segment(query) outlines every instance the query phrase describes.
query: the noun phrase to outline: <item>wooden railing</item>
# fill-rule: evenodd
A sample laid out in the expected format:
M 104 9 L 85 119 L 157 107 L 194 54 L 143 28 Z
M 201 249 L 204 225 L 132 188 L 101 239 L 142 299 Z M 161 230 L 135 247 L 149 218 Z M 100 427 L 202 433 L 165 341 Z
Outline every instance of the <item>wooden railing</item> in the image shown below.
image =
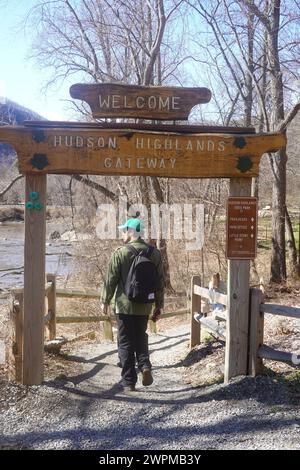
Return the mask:
M 278 350 L 264 344 L 264 315 L 269 314 L 299 319 L 300 321 L 300 308 L 286 306 L 277 304 L 265 303 L 263 299 L 264 295 L 261 289 L 251 288 L 250 291 L 249 316 L 250 326 L 248 342 L 249 359 L 248 364 L 248 375 L 255 376 L 263 372 L 263 359 L 293 363 L 294 353 Z M 206 317 L 201 311 L 201 297 L 211 300 L 211 292 L 207 289 L 200 286 L 200 276 L 193 276 L 191 283 L 191 348 L 201 343 L 201 325 L 214 336 L 222 340 L 226 341 L 226 311 L 215 319 L 211 317 Z M 213 301 L 221 304 L 226 307 L 228 302 L 227 295 L 215 292 Z M 225 361 L 230 359 L 225 358 Z
M 226 329 L 215 319 L 210 317 L 206 317 L 201 310 L 201 299 L 204 298 L 208 300 L 212 300 L 212 294 L 213 296 L 213 302 L 223 304 L 226 308 L 227 304 L 227 295 L 220 293 L 210 290 L 201 286 L 200 277 L 198 276 L 193 276 L 191 282 L 191 333 L 190 344 L 192 348 L 201 343 L 201 325 L 207 330 L 217 337 L 225 341 L 226 337 Z
M 250 331 L 248 339 L 248 375 L 256 375 L 262 372 L 262 359 L 268 359 L 293 363 L 293 353 L 274 349 L 264 344 L 264 314 L 270 314 L 300 319 L 300 308 L 264 303 L 263 293 L 260 289 L 250 288 L 250 306 L 249 311 Z M 190 308 L 184 308 L 174 311 L 164 312 L 160 318 L 180 316 L 190 313 L 191 322 L 190 337 L 190 347 L 192 348 L 201 343 L 201 326 L 220 339 L 226 342 L 226 311 L 215 318 L 205 316 L 201 310 L 201 299 L 204 298 L 228 307 L 228 296 L 214 291 L 212 300 L 212 292 L 208 289 L 201 287 L 200 276 L 193 276 L 191 281 Z M 99 299 L 100 295 L 98 291 L 57 289 L 55 276 L 47 273 L 47 281 L 45 287 L 45 298 L 47 306 L 45 310 L 44 322 L 48 332 L 49 341 L 56 341 L 56 327 L 58 323 L 103 322 L 104 339 L 113 340 L 112 321 L 116 319 L 113 314 L 106 315 L 98 315 L 78 316 L 70 315 L 58 316 L 57 311 L 57 297 L 72 298 Z M 11 354 L 14 359 L 13 378 L 22 383 L 23 357 L 23 289 L 16 289 L 12 291 L 13 299 L 11 312 L 14 323 L 14 338 Z M 156 324 L 149 320 L 149 328 L 151 332 L 156 332 Z M 230 362 L 230 357 L 225 357 L 225 365 Z
M 56 336 L 56 324 L 101 322 L 103 325 L 103 331 L 104 339 L 114 341 L 112 321 L 116 319 L 115 315 L 111 314 L 105 315 L 91 315 L 85 316 L 81 315 L 66 315 L 62 316 L 57 314 L 57 298 L 70 298 L 93 299 L 100 300 L 100 295 L 99 291 L 93 290 L 83 290 L 61 289 L 57 288 L 56 283 L 56 276 L 52 274 L 47 274 L 45 288 L 45 310 L 44 321 L 45 327 L 48 331 L 48 340 L 53 342 L 57 341 Z M 20 382 L 22 382 L 23 356 L 23 302 L 24 294 L 23 289 L 15 289 L 11 290 L 12 300 L 11 314 L 13 322 L 13 341 L 11 354 L 9 354 L 13 367 L 10 367 L 11 371 L 10 376 Z M 187 307 L 176 310 L 162 313 L 161 318 L 167 318 L 189 314 L 189 310 Z M 150 332 L 156 333 L 156 324 L 150 319 L 148 325 Z M 167 301 L 179 300 L 179 297 L 168 297 Z M 62 339 L 61 344 L 67 341 Z
M 255 376 L 263 372 L 263 359 L 278 361 L 283 362 L 293 363 L 293 353 L 279 350 L 271 347 L 264 344 L 264 318 L 265 314 L 270 314 L 299 319 L 300 321 L 300 308 L 292 307 L 276 304 L 264 303 L 263 293 L 258 289 L 250 289 L 250 330 L 249 353 L 249 375 Z

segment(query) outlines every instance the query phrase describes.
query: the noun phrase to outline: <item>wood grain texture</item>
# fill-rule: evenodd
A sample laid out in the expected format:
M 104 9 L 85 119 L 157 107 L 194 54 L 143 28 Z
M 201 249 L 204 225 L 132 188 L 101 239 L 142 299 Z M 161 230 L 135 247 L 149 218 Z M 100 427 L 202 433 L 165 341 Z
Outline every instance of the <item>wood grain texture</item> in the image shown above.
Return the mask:
M 262 345 L 259 349 L 258 354 L 260 358 L 262 358 L 281 362 L 285 362 L 292 363 L 293 361 L 293 354 L 289 352 L 277 350 L 273 348 L 266 345 Z
M 24 324 L 23 326 L 24 316 L 23 292 L 15 295 L 15 299 L 19 304 L 14 306 L 14 325 L 15 329 L 14 334 L 15 341 L 14 354 L 14 365 L 15 367 L 13 380 L 15 380 L 20 383 L 22 383 L 23 363 L 23 332 Z
M 150 119 L 161 120 L 183 120 L 187 119 L 191 110 L 195 105 L 209 102 L 211 98 L 211 91 L 205 88 L 162 87 L 129 85 L 106 83 L 100 84 L 73 84 L 70 89 L 70 94 L 72 98 L 79 99 L 86 102 L 90 107 L 94 118 L 125 117 Z
M 212 318 L 206 317 L 201 317 L 200 320 L 201 325 L 206 329 L 224 341 L 226 341 L 226 330 L 223 325 L 220 325 L 218 321 Z
M 264 314 L 260 312 L 260 307 L 263 301 L 263 292 L 259 289 L 251 288 L 250 291 L 250 326 L 249 349 L 249 361 L 248 374 L 254 376 L 263 373 L 263 363 L 261 359 L 258 354 L 259 348 L 263 345 L 264 329 Z
M 228 260 L 227 314 L 226 331 L 225 366 L 225 384 L 233 377 L 247 374 L 248 350 L 249 318 L 249 296 L 250 274 L 250 260 Z M 251 196 L 251 179 L 230 179 L 230 196 Z
M 55 339 L 56 337 L 56 275 L 51 274 L 47 274 L 46 278 L 47 282 L 51 282 L 51 287 L 50 291 L 47 295 L 48 305 L 48 313 L 50 313 L 50 317 L 48 325 L 49 333 L 49 339 L 50 341 Z
M 124 129 L 139 130 L 143 130 L 157 132 L 166 132 L 191 133 L 218 133 L 241 134 L 255 134 L 255 127 L 219 126 L 212 126 L 192 124 L 182 124 L 148 123 L 142 123 L 114 122 L 114 123 L 102 121 L 95 122 L 61 121 L 31 121 L 24 121 L 24 126 L 33 128 L 34 127 L 51 127 L 63 129 L 64 128 L 81 128 L 112 129 L 112 125 L 114 129 Z
M 246 135 L 210 134 L 185 134 L 123 130 L 71 129 L 13 127 L 7 126 L 0 129 L 0 141 L 9 143 L 17 150 L 20 173 L 88 174 L 119 175 L 141 175 L 188 178 L 215 177 L 248 177 L 258 176 L 260 159 L 263 153 L 273 151 L 286 145 L 286 134 Z
M 196 313 L 201 313 L 201 296 L 195 294 L 194 288 L 197 284 L 197 286 L 201 286 L 201 278 L 197 275 L 193 275 L 191 281 L 191 320 L 190 343 L 190 349 L 200 344 L 201 338 L 201 327 L 200 323 L 195 320 L 194 315 Z
M 209 300 L 211 298 L 209 289 L 195 285 L 194 288 L 194 293 Z M 214 302 L 219 303 L 220 303 L 225 306 L 227 305 L 227 295 L 214 291 Z
M 261 312 L 265 312 L 264 313 L 276 315 L 288 317 L 300 319 L 300 308 L 298 307 L 293 307 L 282 305 L 267 303 L 265 303 L 260 306 Z
M 24 259 L 24 318 L 23 351 L 23 372 L 22 376 L 23 384 L 28 385 L 38 385 L 42 383 L 43 379 L 43 360 L 44 338 L 45 291 L 45 247 L 46 225 L 46 175 L 27 175 L 26 180 L 25 201 L 29 201 L 31 192 L 38 192 L 39 200 L 43 202 L 43 209 L 25 209 L 25 236 Z

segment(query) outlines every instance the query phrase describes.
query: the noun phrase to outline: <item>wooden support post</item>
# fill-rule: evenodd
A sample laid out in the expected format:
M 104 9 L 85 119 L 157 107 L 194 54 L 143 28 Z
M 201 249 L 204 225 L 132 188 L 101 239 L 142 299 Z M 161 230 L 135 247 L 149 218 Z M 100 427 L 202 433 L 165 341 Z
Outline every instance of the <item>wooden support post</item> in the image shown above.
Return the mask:
M 52 288 L 50 292 L 49 292 L 47 296 L 48 302 L 48 313 L 50 313 L 50 318 L 48 326 L 49 332 L 49 339 L 50 341 L 55 339 L 56 337 L 56 276 L 52 274 L 47 274 L 46 279 L 47 277 L 47 282 L 52 282 Z
M 262 373 L 263 365 L 262 359 L 258 355 L 259 348 L 263 345 L 264 325 L 264 314 L 260 310 L 261 303 L 263 302 L 263 292 L 259 289 L 251 288 L 250 291 L 250 330 L 249 353 L 249 367 L 248 374 L 254 376 Z
M 193 275 L 191 281 L 191 321 L 190 344 L 190 348 L 200 344 L 201 330 L 201 324 L 194 319 L 194 313 L 201 313 L 201 296 L 194 293 L 194 286 L 196 285 L 201 286 L 201 278 L 197 275 Z
M 249 293 L 250 271 L 250 260 L 228 260 L 228 293 L 227 318 L 225 360 L 225 384 L 231 378 L 235 376 L 247 374 L 248 346 L 249 314 Z M 251 178 L 244 178 L 236 179 L 234 178 L 230 180 L 230 196 L 250 196 L 251 192 Z
M 24 259 L 24 323 L 23 346 L 23 369 L 22 380 L 24 385 L 38 385 L 42 383 L 43 379 L 43 363 L 45 296 L 45 242 L 46 220 L 46 175 L 26 175 L 25 205 L 25 236 Z M 26 203 L 32 202 L 33 207 L 29 209 Z
M 14 297 L 12 309 L 14 327 L 13 338 L 13 361 L 14 365 L 10 378 L 17 381 L 17 382 L 22 383 L 22 377 L 23 355 L 23 346 L 22 342 L 23 336 L 23 293 L 16 293 Z M 16 300 L 19 304 L 14 304 Z

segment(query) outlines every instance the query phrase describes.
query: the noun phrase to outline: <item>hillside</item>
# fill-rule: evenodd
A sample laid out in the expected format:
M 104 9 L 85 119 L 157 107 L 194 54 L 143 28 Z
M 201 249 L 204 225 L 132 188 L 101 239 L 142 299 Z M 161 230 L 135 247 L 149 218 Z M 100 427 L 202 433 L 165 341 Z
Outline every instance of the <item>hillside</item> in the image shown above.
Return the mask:
M 22 124 L 26 120 L 45 120 L 43 117 L 33 111 L 22 106 L 15 102 L 8 99 L 3 99 L 5 100 L 0 101 L 0 125 L 18 125 Z M 0 163 L 9 165 L 11 161 L 14 157 L 15 153 L 9 145 L 0 142 Z

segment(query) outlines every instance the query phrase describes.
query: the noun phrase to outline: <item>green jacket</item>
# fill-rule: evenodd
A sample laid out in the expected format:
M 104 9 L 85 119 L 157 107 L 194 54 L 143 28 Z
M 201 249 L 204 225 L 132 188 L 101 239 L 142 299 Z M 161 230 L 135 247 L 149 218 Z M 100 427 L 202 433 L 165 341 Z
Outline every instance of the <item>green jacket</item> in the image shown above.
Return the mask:
M 125 245 L 115 250 L 110 260 L 109 266 L 101 296 L 101 300 L 103 303 L 110 304 L 115 293 L 114 308 L 116 314 L 143 315 L 150 315 L 154 305 L 159 308 L 163 308 L 164 296 L 164 279 L 162 262 L 160 253 L 158 249 L 154 248 L 150 259 L 153 261 L 157 268 L 159 289 L 155 296 L 155 304 L 144 304 L 130 301 L 124 292 L 124 285 L 132 262 L 134 258 L 134 254 L 129 251 Z M 139 251 L 147 249 L 148 246 L 146 242 L 140 238 L 140 239 L 129 242 L 135 248 Z

